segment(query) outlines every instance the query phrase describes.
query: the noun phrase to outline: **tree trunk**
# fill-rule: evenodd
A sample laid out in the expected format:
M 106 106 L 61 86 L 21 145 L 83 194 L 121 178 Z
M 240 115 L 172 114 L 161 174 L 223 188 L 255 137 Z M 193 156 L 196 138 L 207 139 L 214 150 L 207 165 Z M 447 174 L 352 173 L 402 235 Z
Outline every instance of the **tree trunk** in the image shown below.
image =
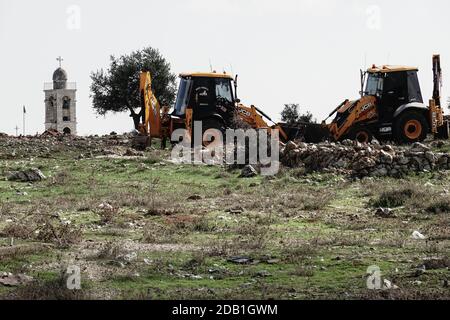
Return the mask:
M 135 112 L 132 108 L 129 108 L 130 112 L 130 116 L 133 120 L 135 129 L 137 130 L 139 129 L 139 125 L 141 122 L 141 118 L 142 112 L 139 113 L 139 114 Z

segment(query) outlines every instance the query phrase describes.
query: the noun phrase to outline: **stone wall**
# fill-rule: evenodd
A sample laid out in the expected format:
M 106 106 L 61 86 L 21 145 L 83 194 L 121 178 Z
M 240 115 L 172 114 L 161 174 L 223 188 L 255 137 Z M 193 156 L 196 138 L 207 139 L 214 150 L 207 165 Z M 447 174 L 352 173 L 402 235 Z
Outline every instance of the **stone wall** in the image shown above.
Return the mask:
M 366 176 L 389 176 L 396 177 L 413 172 L 421 172 L 450 169 L 450 153 L 445 153 L 433 152 L 430 146 L 419 143 L 404 147 L 400 146 L 382 145 L 376 142 L 372 144 L 361 144 L 357 142 L 349 141 L 345 141 L 341 143 L 332 143 L 310 144 L 302 143 L 296 144 L 290 141 L 281 151 L 281 161 L 285 166 L 297 168 L 305 168 L 307 172 L 317 171 L 346 173 L 361 177 Z

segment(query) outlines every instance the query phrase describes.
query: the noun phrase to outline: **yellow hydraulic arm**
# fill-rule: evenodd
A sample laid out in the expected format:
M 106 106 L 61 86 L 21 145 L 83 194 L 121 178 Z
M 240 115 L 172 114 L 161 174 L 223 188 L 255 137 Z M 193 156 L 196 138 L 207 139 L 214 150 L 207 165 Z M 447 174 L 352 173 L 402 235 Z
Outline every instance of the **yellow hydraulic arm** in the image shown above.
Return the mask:
M 152 82 L 150 72 L 141 72 L 140 77 L 140 85 L 141 101 L 143 109 L 145 110 L 144 115 L 144 121 L 141 125 L 139 129 L 140 133 L 154 137 L 161 137 L 161 107 L 159 103 L 152 90 Z
M 278 129 L 281 137 L 286 141 L 288 140 L 288 136 L 280 126 L 276 124 L 273 126 L 269 126 L 263 117 L 267 118 L 268 120 L 273 122 L 265 113 L 253 105 L 250 107 L 245 106 L 242 104 L 238 104 L 237 108 L 237 112 L 241 120 L 249 125 L 252 129 L 267 129 L 270 134 L 271 130 Z

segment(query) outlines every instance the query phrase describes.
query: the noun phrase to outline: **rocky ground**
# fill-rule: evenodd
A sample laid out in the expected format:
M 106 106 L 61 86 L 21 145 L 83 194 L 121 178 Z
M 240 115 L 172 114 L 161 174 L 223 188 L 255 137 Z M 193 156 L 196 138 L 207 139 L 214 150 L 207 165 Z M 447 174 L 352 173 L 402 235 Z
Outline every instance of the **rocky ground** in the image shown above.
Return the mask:
M 153 148 L 143 153 L 132 150 L 129 136 L 82 137 L 78 138 L 47 135 L 39 137 L 15 138 L 0 135 L 0 210 L 0 297 L 4 299 L 242 299 L 376 299 L 450 299 L 449 278 L 450 229 L 449 224 L 450 202 L 449 158 L 450 144 L 433 142 L 411 146 L 343 144 L 288 144 L 282 151 L 283 168 L 276 177 L 262 177 L 249 167 L 244 170 L 220 166 L 196 166 L 169 162 L 170 152 Z M 66 288 L 68 266 L 80 267 L 82 289 L 73 291 Z M 379 290 L 368 289 L 367 282 L 374 279 L 367 272 L 379 268 L 382 276 Z

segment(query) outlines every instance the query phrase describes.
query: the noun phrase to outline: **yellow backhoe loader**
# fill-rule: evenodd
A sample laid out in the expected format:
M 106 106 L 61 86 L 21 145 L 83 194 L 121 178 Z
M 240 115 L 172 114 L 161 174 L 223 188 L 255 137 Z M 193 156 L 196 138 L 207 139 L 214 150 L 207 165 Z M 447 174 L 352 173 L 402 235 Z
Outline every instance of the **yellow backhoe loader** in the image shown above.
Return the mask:
M 144 111 L 142 120 L 139 126 L 139 135 L 134 141 L 134 146 L 138 148 L 144 148 L 149 145 L 151 138 L 160 138 L 162 142 L 162 148 L 166 147 L 166 141 L 170 139 L 174 130 L 182 128 L 187 130 L 189 139 L 193 136 L 194 122 L 198 121 L 202 122 L 202 136 L 209 129 L 216 129 L 224 133 L 227 128 L 239 128 L 239 122 L 247 127 L 255 129 L 266 129 L 270 133 L 274 128 L 279 130 L 281 140 L 288 141 L 289 137 L 281 126 L 275 123 L 263 112 L 253 105 L 248 107 L 240 103 L 240 100 L 236 98 L 237 84 L 237 79 L 226 73 L 195 73 L 181 74 L 178 94 L 174 110 L 170 113 L 171 108 L 160 105 L 152 90 L 152 81 L 150 72 L 142 72 L 140 76 L 140 90 L 142 107 Z M 266 120 L 270 121 L 274 125 L 269 125 Z
M 336 115 L 333 121 L 329 124 L 324 121 L 323 126 L 328 130 L 328 139 L 336 140 L 353 139 L 363 142 L 370 142 L 374 137 L 380 140 L 394 140 L 400 143 L 411 143 L 425 140 L 428 134 L 433 134 L 435 138 L 444 139 L 449 139 L 449 121 L 444 115 L 444 111 L 441 105 L 441 93 L 442 73 L 439 55 L 433 55 L 433 95 L 427 107 L 424 103 L 418 79 L 418 67 L 392 66 L 373 67 L 361 74 L 361 98 L 353 101 L 346 100 L 333 111 L 328 118 Z

